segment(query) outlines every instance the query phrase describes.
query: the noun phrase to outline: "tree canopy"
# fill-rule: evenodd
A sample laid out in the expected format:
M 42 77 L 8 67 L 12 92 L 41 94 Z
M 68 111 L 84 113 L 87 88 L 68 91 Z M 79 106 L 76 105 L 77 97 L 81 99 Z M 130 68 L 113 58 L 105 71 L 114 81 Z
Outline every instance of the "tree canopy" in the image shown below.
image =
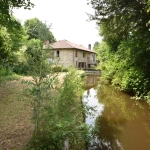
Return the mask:
M 10 27 L 13 23 L 13 27 L 14 25 L 18 25 L 18 21 L 17 23 L 14 19 L 13 21 L 11 17 L 12 15 L 12 9 L 14 8 L 18 8 L 23 7 L 25 9 L 30 9 L 35 5 L 29 0 L 0 0 L 0 23 L 1 25 L 7 27 L 5 26 L 9 27 L 8 26 Z
M 121 90 L 131 91 L 138 96 L 145 96 L 149 93 L 150 89 L 150 67 L 149 69 L 150 63 L 149 59 L 150 57 L 150 33 L 149 28 L 150 13 L 149 9 L 150 4 L 148 0 L 90 0 L 90 2 L 95 11 L 95 15 L 90 15 L 90 20 L 97 20 L 97 24 L 99 25 L 100 29 L 100 35 L 103 36 L 103 42 L 96 48 L 99 55 L 98 59 L 99 58 L 101 62 L 100 67 L 102 71 L 104 76 L 115 86 Z
M 14 52 L 20 51 L 18 50 L 22 47 L 24 43 L 27 38 L 27 37 L 26 33 L 24 29 L 20 24 L 19 30 L 15 27 L 11 27 L 11 29 L 4 27 L 0 26 L 0 64 L 7 64 L 7 65 L 11 63 L 14 59 Z M 10 18 L 13 20 L 16 18 Z M 19 25 L 20 23 L 16 21 L 18 24 Z
M 148 10 L 148 5 L 147 1 L 143 0 L 95 0 L 90 0 L 90 2 L 95 11 L 95 15 L 90 15 L 90 19 L 95 20 L 96 20 L 100 27 L 100 35 L 102 35 L 103 36 L 105 41 L 106 41 L 111 45 L 113 50 L 116 50 L 118 46 L 120 43 L 120 41 L 125 40 L 130 36 L 133 31 L 142 30 L 144 31 L 142 32 L 148 32 L 149 27 L 147 25 L 150 19 L 150 13 L 146 10 Z
M 19 8 L 22 7 L 25 9 L 31 9 L 34 5 L 29 1 L 31 0 L 0 0 L 0 74 L 3 75 L 8 74 L 9 71 L 8 70 L 13 70 L 13 64 L 17 62 L 17 57 L 16 52 L 20 50 L 24 43 L 27 38 L 27 35 L 23 27 L 22 27 L 20 22 L 16 20 L 16 18 L 12 16 L 13 12 L 12 10 L 15 8 Z M 5 72 L 4 70 L 7 70 L 5 74 Z
M 25 21 L 24 26 L 26 30 L 28 35 L 29 35 L 29 40 L 34 38 L 37 39 L 41 40 L 43 43 L 45 40 L 49 40 L 50 43 L 51 41 L 51 43 L 56 41 L 55 38 L 50 30 L 51 26 L 52 25 L 47 25 L 46 22 L 44 23 L 37 18 L 31 18 L 33 19 L 29 19 Z

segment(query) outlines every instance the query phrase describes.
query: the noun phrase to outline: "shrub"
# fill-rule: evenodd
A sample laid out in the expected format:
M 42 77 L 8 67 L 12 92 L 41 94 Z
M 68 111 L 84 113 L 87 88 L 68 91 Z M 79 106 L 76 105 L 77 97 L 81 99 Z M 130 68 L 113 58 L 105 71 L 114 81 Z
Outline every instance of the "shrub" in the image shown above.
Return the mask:
M 5 68 L 2 66 L 0 66 L 0 76 L 2 76 L 6 75 L 6 68 Z
M 13 75 L 1 76 L 0 77 L 0 82 L 5 82 L 9 80 L 15 80 L 20 78 L 20 76 L 16 74 L 11 74 Z
M 62 144 L 65 138 L 69 139 L 70 144 L 70 148 L 77 149 L 79 150 L 80 148 L 85 146 L 84 138 L 88 135 L 88 128 L 83 121 L 84 121 L 83 116 L 83 107 L 81 99 L 82 93 L 82 81 L 77 72 L 75 68 L 70 68 L 70 70 L 65 77 L 62 86 L 58 81 L 58 72 L 62 71 L 62 66 L 58 65 L 53 66 L 49 64 L 46 60 L 46 56 L 43 51 L 39 48 L 31 48 L 32 53 L 28 53 L 28 57 L 27 61 L 29 68 L 29 73 L 32 75 L 33 79 L 32 81 L 23 81 L 29 86 L 26 90 L 26 94 L 31 102 L 33 109 L 33 117 L 32 117 L 35 127 L 33 135 L 31 141 L 27 147 L 27 149 L 46 150 L 58 150 L 62 149 Z M 50 75 L 46 76 L 47 72 Z
M 13 73 L 12 69 L 11 68 L 7 66 L 2 66 L 1 64 L 0 69 L 0 76 L 6 76 L 14 74 Z
M 34 112 L 35 116 L 34 114 L 33 118 L 36 126 L 35 131 L 31 140 L 28 144 L 27 149 L 45 150 L 49 149 L 50 150 L 61 150 L 63 141 L 66 137 L 69 141 L 69 145 L 70 149 L 85 149 L 85 139 L 89 134 L 89 130 L 88 126 L 84 123 L 83 114 L 83 106 L 81 101 L 82 89 L 82 81 L 75 69 L 72 68 L 67 74 L 62 85 L 57 86 L 56 79 L 57 81 L 57 76 L 53 76 L 44 78 L 39 78 L 38 83 L 33 85 L 34 86 L 30 91 L 33 96 Z
M 28 64 L 21 62 L 23 63 L 19 63 L 16 65 L 14 65 L 13 70 L 14 72 L 20 75 L 27 75 L 28 73 L 28 69 L 29 69 L 27 65 Z
M 62 72 L 68 72 L 68 68 L 64 68 L 63 67 Z
M 52 71 L 55 72 L 61 72 L 63 69 L 64 68 L 60 65 L 56 65 L 52 67 Z

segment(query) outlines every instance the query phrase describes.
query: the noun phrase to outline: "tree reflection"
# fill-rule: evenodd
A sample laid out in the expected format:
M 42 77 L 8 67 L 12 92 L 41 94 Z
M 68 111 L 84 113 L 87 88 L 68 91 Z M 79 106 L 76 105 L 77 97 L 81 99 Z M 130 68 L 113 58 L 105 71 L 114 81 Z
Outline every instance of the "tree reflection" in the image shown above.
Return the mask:
M 92 76 L 87 76 L 86 79 L 85 86 L 86 84 L 85 89 L 88 90 L 92 88 L 97 86 L 95 85 L 97 85 L 99 80 L 98 76 L 94 76 L 90 75 Z
M 139 116 L 137 114 L 137 109 L 133 109 L 138 106 L 136 105 L 134 105 L 133 100 L 130 99 L 131 96 L 124 93 L 116 90 L 112 87 L 107 85 L 101 85 L 100 89 L 99 87 L 98 90 L 98 98 L 99 102 L 104 103 L 105 105 L 105 113 L 110 115 L 108 116 L 112 117 L 117 116 L 117 117 L 126 118 L 127 120 L 131 120 Z M 140 108 L 144 109 L 144 107 L 141 107 L 143 106 L 139 104 Z
M 95 114 L 95 124 L 92 125 L 96 127 L 96 131 L 93 134 L 93 139 L 91 142 L 91 146 L 88 150 L 131 150 L 139 148 L 139 149 L 143 149 L 147 150 L 147 147 L 149 150 L 149 144 L 150 140 L 149 136 L 150 132 L 149 115 L 150 117 L 149 112 L 148 105 L 144 102 L 133 100 L 132 101 L 131 96 L 123 92 L 118 91 L 114 89 L 114 87 L 107 85 L 101 84 L 97 84 L 97 80 L 90 79 L 90 85 L 91 85 L 95 86 L 91 89 L 90 90 L 90 86 L 86 89 L 88 90 L 87 95 L 87 99 L 91 101 L 89 102 L 94 105 L 96 101 L 97 102 L 97 106 L 100 104 L 104 106 L 102 111 L 99 115 Z M 142 135 L 143 136 L 138 136 L 138 134 Z M 96 82 L 92 82 L 92 81 L 96 81 Z M 93 95 L 94 92 L 94 97 Z
M 93 149 L 98 150 L 119 150 L 124 149 L 121 146 L 121 145 L 117 138 L 120 133 L 122 133 L 122 129 L 121 126 L 126 123 L 126 120 L 122 118 L 107 118 L 102 115 L 103 116 L 99 116 L 96 120 L 95 123 L 96 129 L 97 127 L 95 134 L 96 140 L 93 141 L 91 148 L 94 146 L 95 148 Z

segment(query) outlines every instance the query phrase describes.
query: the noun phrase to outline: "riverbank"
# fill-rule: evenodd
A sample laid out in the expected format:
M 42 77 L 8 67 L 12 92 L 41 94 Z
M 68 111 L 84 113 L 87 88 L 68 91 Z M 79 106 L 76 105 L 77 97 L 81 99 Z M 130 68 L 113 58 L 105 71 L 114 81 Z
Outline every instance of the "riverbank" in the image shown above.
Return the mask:
M 31 124 L 32 111 L 33 111 L 30 105 L 25 100 L 24 102 L 24 98 L 22 94 L 23 86 L 21 83 L 22 79 L 27 81 L 32 80 L 32 76 L 24 76 L 20 78 L 19 79 L 0 83 L 0 149 L 2 150 L 6 149 L 7 150 L 19 149 L 19 150 L 23 148 L 29 140 L 31 138 L 34 127 L 32 123 Z M 59 73 L 58 78 L 60 83 L 62 83 L 66 73 Z
M 30 120 L 32 115 L 32 110 L 30 106 L 24 101 L 23 102 L 23 98 L 20 93 L 23 88 L 19 78 L 19 80 L 9 81 L 5 83 L 0 83 L 0 149 L 2 150 L 4 149 L 8 150 L 12 150 L 16 148 L 18 149 L 22 149 L 23 147 L 28 141 L 31 137 L 33 129 L 33 125 Z
M 8 81 L 4 83 L 0 83 L 0 136 L 0 149 L 19 149 L 21 150 L 28 142 L 31 139 L 34 128 L 34 126 L 31 122 L 32 112 L 33 114 L 33 109 L 30 104 L 23 100 L 25 99 L 25 98 L 22 93 L 23 88 L 24 88 L 20 81 L 24 80 L 29 81 L 34 79 L 30 76 L 24 76 L 17 80 L 9 81 Z M 60 84 L 63 83 L 66 73 L 59 73 L 58 75 L 58 79 Z M 81 119 L 80 121 L 78 117 L 78 120 L 80 123 Z M 75 114 L 77 113 L 72 113 Z

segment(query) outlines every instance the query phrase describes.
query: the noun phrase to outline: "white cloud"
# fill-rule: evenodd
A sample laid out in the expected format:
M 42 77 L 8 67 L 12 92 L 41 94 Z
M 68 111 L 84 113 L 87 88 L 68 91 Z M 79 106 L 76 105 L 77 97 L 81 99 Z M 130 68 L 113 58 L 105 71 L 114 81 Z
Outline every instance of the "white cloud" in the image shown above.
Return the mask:
M 46 22 L 50 24 L 52 23 L 52 27 L 51 31 L 52 31 L 57 40 L 61 40 L 65 39 L 71 42 L 78 44 L 80 44 L 86 47 L 89 43 L 93 45 L 96 41 L 100 41 L 102 39 L 101 38 L 98 34 L 99 31 L 96 28 L 96 24 L 94 21 L 88 22 L 88 17 L 86 13 L 93 13 L 93 12 L 92 8 L 88 5 L 87 4 L 87 0 L 31 0 L 35 5 L 35 7 L 29 11 L 29 10 L 20 9 L 14 10 L 14 15 L 23 22 L 27 19 L 33 18 L 36 17 L 44 22 L 46 21 Z

